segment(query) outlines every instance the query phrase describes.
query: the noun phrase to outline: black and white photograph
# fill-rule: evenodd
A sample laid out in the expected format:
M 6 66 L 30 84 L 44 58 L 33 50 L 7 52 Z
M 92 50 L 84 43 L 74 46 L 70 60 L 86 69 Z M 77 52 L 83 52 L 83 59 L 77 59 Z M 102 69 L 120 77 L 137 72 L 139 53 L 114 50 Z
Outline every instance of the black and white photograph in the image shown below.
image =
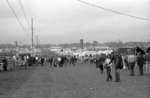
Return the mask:
M 0 98 L 150 98 L 150 0 L 0 0 Z

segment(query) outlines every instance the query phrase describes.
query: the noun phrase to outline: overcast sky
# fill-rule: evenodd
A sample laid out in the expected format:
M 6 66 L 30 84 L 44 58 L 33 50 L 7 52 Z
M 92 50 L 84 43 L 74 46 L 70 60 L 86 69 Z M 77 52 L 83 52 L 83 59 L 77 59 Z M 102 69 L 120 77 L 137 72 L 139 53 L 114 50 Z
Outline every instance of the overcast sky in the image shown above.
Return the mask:
M 150 21 L 140 20 L 125 16 L 123 16 L 97 8 L 84 4 L 76 0 L 21 0 L 25 10 L 27 17 L 28 21 L 30 22 L 32 16 L 34 19 L 34 35 L 39 35 L 40 41 L 42 43 L 52 43 L 56 44 L 61 43 L 66 43 L 79 42 L 79 38 L 83 38 L 87 41 L 91 41 L 96 40 L 100 42 L 116 41 L 120 40 L 124 42 L 131 41 L 150 41 Z M 18 2 L 20 0 L 9 0 L 12 6 L 15 10 L 20 20 L 27 30 L 27 32 L 24 32 L 18 23 L 12 12 L 8 6 L 5 0 L 0 0 L 0 43 L 12 43 L 16 40 L 23 44 L 26 43 L 31 43 L 31 32 L 26 22 Z M 141 17 L 150 18 L 150 0 L 84 0 L 86 1 L 103 7 L 108 8 L 124 13 Z

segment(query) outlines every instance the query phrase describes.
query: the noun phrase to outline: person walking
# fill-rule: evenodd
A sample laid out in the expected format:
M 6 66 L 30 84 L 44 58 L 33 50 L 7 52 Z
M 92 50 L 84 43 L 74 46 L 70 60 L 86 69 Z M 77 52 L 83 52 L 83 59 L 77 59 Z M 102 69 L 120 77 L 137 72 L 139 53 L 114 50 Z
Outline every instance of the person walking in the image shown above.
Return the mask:
M 147 50 L 147 52 L 145 56 L 146 64 L 146 73 L 150 73 L 150 46 Z
M 115 68 L 114 67 L 115 71 L 115 82 L 120 82 L 120 69 L 124 68 L 123 67 L 123 63 L 122 58 L 119 52 L 115 52 L 113 59 L 114 61 L 113 60 L 114 64 Z
M 139 52 L 138 54 L 137 52 L 137 62 L 139 69 L 140 76 L 141 75 L 143 75 L 144 74 L 143 69 L 143 67 L 145 62 L 144 55 L 143 54 Z
M 112 81 L 112 77 L 111 72 L 112 65 L 110 57 L 107 57 L 105 60 L 104 64 L 104 68 L 106 68 L 106 81 Z
M 8 63 L 6 56 L 2 61 L 3 63 L 3 71 L 7 71 Z
M 134 76 L 134 70 L 136 62 L 136 56 L 133 54 L 129 54 L 127 57 L 128 67 L 129 65 L 129 71 L 131 76 Z
M 99 69 L 101 72 L 102 75 L 104 70 L 104 69 L 103 65 L 105 61 L 105 54 L 101 54 L 98 60 L 98 64 L 97 65 Z

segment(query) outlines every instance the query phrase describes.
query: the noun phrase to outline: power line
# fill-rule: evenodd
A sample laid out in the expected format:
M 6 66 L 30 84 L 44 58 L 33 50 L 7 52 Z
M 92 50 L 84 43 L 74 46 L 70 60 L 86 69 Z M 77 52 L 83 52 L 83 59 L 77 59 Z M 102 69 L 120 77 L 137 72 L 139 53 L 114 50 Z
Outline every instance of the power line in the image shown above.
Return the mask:
M 10 8 L 14 15 L 19 24 L 23 30 L 24 31 L 26 32 L 26 29 L 19 19 L 19 18 L 16 13 L 15 11 L 8 0 L 6 0 L 7 3 L 9 8 Z
M 19 4 L 24 16 L 26 21 L 29 27 L 30 24 L 27 18 L 27 16 L 23 5 L 21 0 L 18 0 Z
M 141 20 L 150 21 L 150 18 L 146 18 L 133 15 L 132 15 L 125 13 L 120 12 L 115 10 L 103 7 L 99 5 L 94 4 L 81 0 L 76 0 L 87 5 L 101 9 L 105 11 L 111 12 L 117 14 L 124 16 L 126 16 L 137 19 Z

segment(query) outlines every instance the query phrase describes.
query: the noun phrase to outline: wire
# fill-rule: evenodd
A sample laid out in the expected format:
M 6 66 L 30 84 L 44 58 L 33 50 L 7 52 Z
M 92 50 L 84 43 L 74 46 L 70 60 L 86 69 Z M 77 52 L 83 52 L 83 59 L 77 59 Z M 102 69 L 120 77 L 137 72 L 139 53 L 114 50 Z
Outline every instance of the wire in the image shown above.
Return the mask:
M 19 24 L 23 30 L 24 31 L 26 32 L 26 29 L 19 19 L 19 18 L 16 13 L 15 11 L 8 0 L 6 0 L 7 3 L 9 8 L 10 8 L 14 15 Z
M 139 16 L 132 15 L 125 13 L 121 13 L 123 12 L 116 11 L 112 9 L 107 8 L 94 4 L 81 0 L 76 0 L 87 5 L 101 9 L 105 11 L 111 12 L 117 14 L 124 16 L 126 16 L 137 19 L 141 20 L 150 21 L 150 18 L 139 17 Z
M 27 18 L 27 16 L 23 5 L 21 0 L 18 0 L 19 4 L 24 16 L 26 21 L 29 26 L 30 26 L 30 24 Z

